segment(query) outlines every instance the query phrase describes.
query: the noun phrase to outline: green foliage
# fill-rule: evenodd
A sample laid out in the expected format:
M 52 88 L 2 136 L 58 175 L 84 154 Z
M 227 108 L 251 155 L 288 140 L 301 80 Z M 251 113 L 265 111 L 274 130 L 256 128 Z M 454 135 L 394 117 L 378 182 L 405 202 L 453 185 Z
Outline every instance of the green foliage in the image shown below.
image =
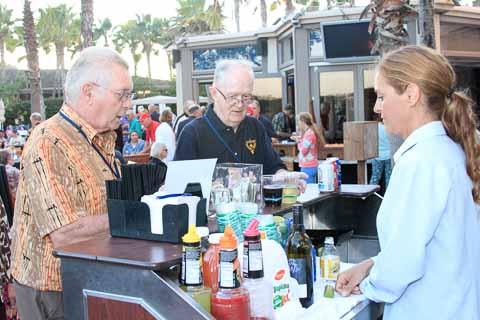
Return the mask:
M 104 46 L 108 46 L 108 38 L 113 26 L 111 21 L 108 17 L 103 20 L 99 20 L 94 26 L 94 41 L 96 42 L 101 38 L 103 38 L 104 42 Z
M 129 20 L 125 24 L 115 27 L 116 30 L 113 36 L 113 42 L 117 51 L 121 52 L 123 49 L 128 48 L 131 54 L 134 61 L 134 75 L 137 76 L 137 66 L 142 54 L 137 53 L 138 48 L 141 42 L 141 31 L 135 20 Z
M 4 57 L 3 54 L 5 49 L 5 45 L 7 44 L 7 48 L 10 52 L 12 47 L 11 42 L 14 38 L 14 27 L 15 21 L 12 16 L 13 10 L 7 8 L 7 7 L 0 4 L 0 44 L 1 48 L 0 49 L 2 53 L 0 65 L 5 65 Z
M 52 44 L 59 49 L 68 47 L 77 42 L 80 36 L 80 24 L 75 20 L 76 16 L 72 11 L 72 7 L 67 7 L 64 3 L 56 7 L 48 7 L 45 9 L 40 9 L 40 17 L 37 24 L 37 30 L 39 37 L 39 41 L 40 45 L 47 54 L 50 52 Z
M 224 28 L 223 23 L 224 17 L 222 13 L 222 7 L 219 1 L 215 0 L 213 4 L 204 12 L 205 0 L 177 0 L 178 6 L 177 13 L 177 17 L 172 19 L 171 34 L 173 39 L 175 35 L 188 35 L 199 34 L 209 32 L 223 32 Z

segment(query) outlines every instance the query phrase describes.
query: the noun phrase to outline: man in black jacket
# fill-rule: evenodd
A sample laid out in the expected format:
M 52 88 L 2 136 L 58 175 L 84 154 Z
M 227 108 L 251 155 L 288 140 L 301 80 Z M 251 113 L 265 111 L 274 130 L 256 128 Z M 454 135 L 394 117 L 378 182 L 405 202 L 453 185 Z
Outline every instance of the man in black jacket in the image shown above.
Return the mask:
M 215 72 L 213 85 L 209 88 L 214 104 L 210 105 L 205 116 L 196 120 L 185 126 L 179 139 L 175 156 L 175 160 L 182 160 L 218 158 L 218 163 L 232 162 L 241 163 L 250 163 L 263 164 L 263 174 L 285 174 L 286 170 L 277 152 L 273 149 L 272 144 L 263 126 L 256 118 L 246 117 L 247 105 L 253 101 L 252 91 L 253 93 L 254 74 L 250 65 L 240 60 L 225 60 L 218 63 Z M 289 173 L 299 178 L 306 177 L 302 172 Z

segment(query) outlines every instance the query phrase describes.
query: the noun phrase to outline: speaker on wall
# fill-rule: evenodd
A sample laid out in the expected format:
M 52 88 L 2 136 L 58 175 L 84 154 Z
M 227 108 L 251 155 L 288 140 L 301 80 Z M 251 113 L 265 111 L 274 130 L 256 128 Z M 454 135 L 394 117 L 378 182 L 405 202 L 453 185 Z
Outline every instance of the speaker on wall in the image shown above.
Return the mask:
M 173 49 L 172 51 L 172 55 L 173 65 L 175 68 L 175 65 L 181 61 L 181 51 L 177 49 Z
M 267 56 L 268 54 L 268 39 L 266 38 L 258 38 L 256 42 L 256 52 L 258 56 Z

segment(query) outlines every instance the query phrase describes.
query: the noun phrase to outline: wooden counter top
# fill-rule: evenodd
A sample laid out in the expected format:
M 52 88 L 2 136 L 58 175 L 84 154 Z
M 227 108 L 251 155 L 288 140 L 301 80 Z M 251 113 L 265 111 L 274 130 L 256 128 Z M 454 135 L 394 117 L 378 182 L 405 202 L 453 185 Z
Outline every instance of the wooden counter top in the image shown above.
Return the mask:
M 105 237 L 92 239 L 65 246 L 54 250 L 53 254 L 58 257 L 77 258 L 87 260 L 94 260 L 104 262 L 136 266 L 153 270 L 159 270 L 164 269 L 181 262 L 181 244 L 160 243 L 160 242 L 113 237 L 105 235 Z

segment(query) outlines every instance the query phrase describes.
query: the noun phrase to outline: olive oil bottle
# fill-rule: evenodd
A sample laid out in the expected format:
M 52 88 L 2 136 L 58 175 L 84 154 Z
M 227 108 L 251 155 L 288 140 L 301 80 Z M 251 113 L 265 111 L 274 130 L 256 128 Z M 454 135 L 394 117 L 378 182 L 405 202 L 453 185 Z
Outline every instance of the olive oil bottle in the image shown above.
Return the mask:
M 293 224 L 292 229 L 287 241 L 286 248 L 286 252 L 291 276 L 297 280 L 299 284 L 299 293 L 300 301 L 303 307 L 306 308 L 313 304 L 314 300 L 313 293 L 313 271 L 312 248 L 312 242 L 306 233 L 303 221 L 303 206 L 299 204 L 293 205 Z

